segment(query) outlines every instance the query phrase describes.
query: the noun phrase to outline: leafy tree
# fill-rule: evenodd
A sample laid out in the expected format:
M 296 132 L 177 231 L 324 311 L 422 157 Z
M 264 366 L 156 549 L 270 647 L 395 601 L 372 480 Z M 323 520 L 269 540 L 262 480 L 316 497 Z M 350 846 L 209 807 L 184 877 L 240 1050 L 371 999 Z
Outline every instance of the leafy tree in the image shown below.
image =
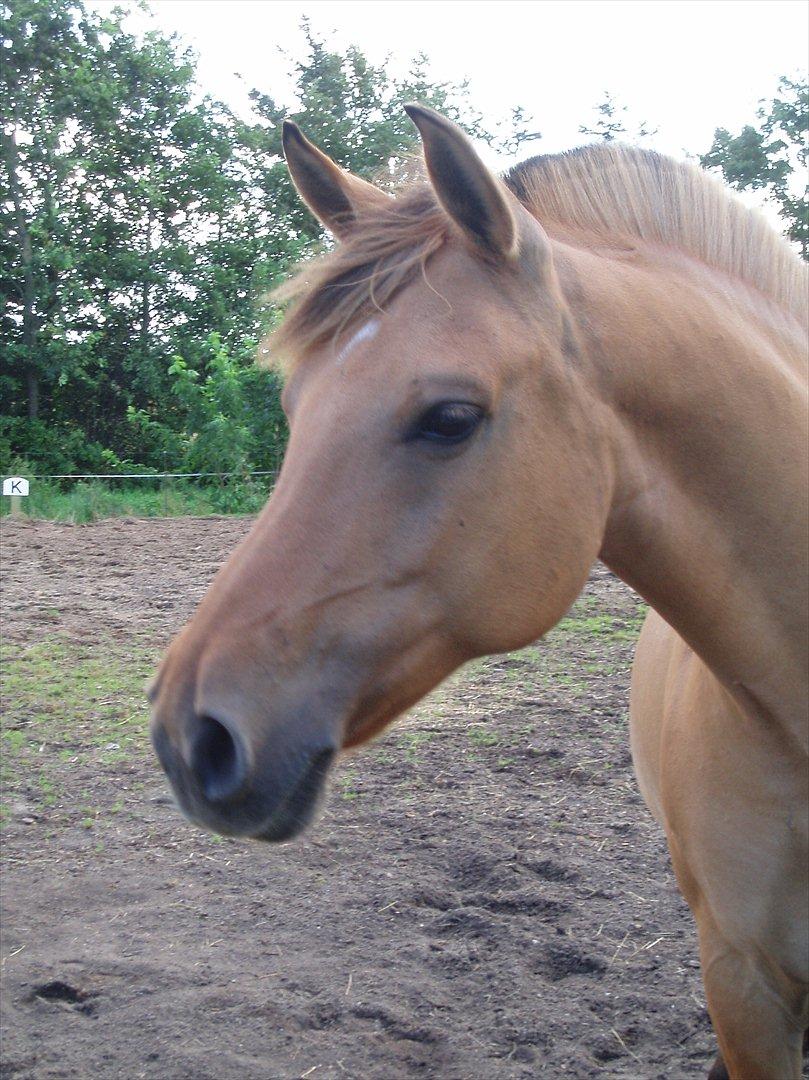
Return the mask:
M 25 455 L 47 471 L 114 471 L 129 462 L 161 469 L 179 464 L 193 471 L 276 469 L 287 436 L 276 375 L 254 366 L 255 344 L 272 311 L 262 309 L 262 298 L 298 258 L 324 242 L 324 233 L 292 189 L 281 151 L 281 121 L 290 117 L 344 166 L 382 184 L 393 184 L 410 172 L 418 135 L 401 107 L 413 99 L 436 107 L 478 138 L 509 155 L 540 136 L 523 110 L 514 109 L 505 134 L 489 128 L 467 102 L 467 86 L 433 80 L 425 56 L 416 57 L 404 79 L 395 79 L 355 48 L 335 52 L 304 22 L 305 58 L 291 64 L 293 103 L 280 103 L 257 89 L 251 93 L 255 117 L 248 123 L 197 91 L 194 57 L 175 40 L 152 30 L 139 38 L 125 31 L 123 11 L 88 12 L 80 0 L 7 0 L 0 4 L 0 357 L 4 416 L 0 417 L 0 456 Z M 720 130 L 702 164 L 721 169 L 732 185 L 767 191 L 807 255 L 807 191 L 797 191 L 798 169 L 807 165 L 807 85 L 783 79 L 776 99 L 737 137 Z M 608 140 L 627 135 L 626 110 L 607 93 L 587 134 Z M 635 137 L 651 134 L 643 125 Z
M 257 121 L 246 124 L 221 104 L 197 95 L 194 58 L 175 41 L 154 31 L 137 38 L 125 30 L 123 11 L 88 12 L 79 0 L 18 0 L 0 7 L 3 153 L 0 171 L 0 343 L 5 416 L 0 421 L 0 451 L 28 456 L 57 471 L 113 469 L 127 461 L 163 468 L 168 463 L 274 467 L 286 436 L 275 376 L 252 365 L 255 343 L 267 318 L 260 299 L 296 260 L 324 237 L 293 191 L 281 155 L 280 122 L 289 115 L 347 167 L 369 176 L 386 162 L 383 184 L 406 165 L 418 139 L 401 105 L 412 98 L 434 105 L 489 142 L 496 138 L 465 103 L 465 87 L 431 81 L 424 56 L 416 59 L 407 78 L 396 82 L 353 47 L 342 54 L 331 50 L 304 24 L 308 56 L 294 67 L 296 103 L 291 109 L 254 90 Z M 512 145 L 530 137 L 527 118 L 517 109 Z
M 277 374 L 262 371 L 252 363 L 256 347 L 256 341 L 246 340 L 237 352 L 230 351 L 217 332 L 210 334 L 206 342 L 208 357 L 203 372 L 190 367 L 183 357 L 175 356 L 169 371 L 172 381 L 171 391 L 184 413 L 186 437 L 181 460 L 182 467 L 192 471 L 245 472 L 252 468 L 278 470 L 287 434 L 286 420 L 280 405 L 280 387 Z M 129 413 L 132 421 L 142 425 L 146 420 L 145 415 L 133 412 Z
M 783 76 L 779 81 L 777 94 L 771 102 L 761 104 L 757 111 L 758 125 L 744 125 L 739 134 L 734 136 L 725 128 L 716 129 L 712 146 L 699 160 L 704 167 L 718 169 L 729 184 L 738 190 L 763 190 L 785 222 L 787 236 L 798 245 L 803 258 L 809 260 L 809 186 L 806 182 L 806 172 L 809 161 L 809 80 L 795 81 Z
M 634 142 L 657 134 L 657 129 L 650 129 L 643 121 L 632 134 L 624 123 L 624 114 L 628 113 L 627 106 L 619 105 L 609 92 L 605 90 L 603 100 L 594 107 L 598 117 L 591 128 L 586 125 L 579 125 L 579 133 L 609 141 L 625 136 Z
M 256 89 L 250 95 L 260 122 L 245 131 L 245 139 L 253 149 L 259 187 L 272 196 L 272 221 L 267 224 L 273 235 L 286 234 L 291 227 L 297 234 L 301 254 L 324 235 L 322 228 L 301 204 L 284 165 L 281 144 L 281 124 L 287 118 L 299 124 L 309 138 L 351 172 L 385 185 L 400 181 L 420 140 L 402 105 L 414 101 L 431 106 L 457 122 L 473 137 L 513 153 L 523 140 L 539 138 L 537 133 L 526 131 L 530 118 L 520 108 L 513 111 L 511 119 L 515 126 L 504 139 L 487 128 L 480 113 L 468 104 L 466 83 L 435 82 L 429 76 L 427 56 L 416 56 L 406 77 L 400 80 L 391 77 L 384 66 L 375 66 L 354 46 L 343 54 L 330 50 L 305 19 L 302 27 L 307 49 L 306 58 L 294 64 L 296 106 L 291 109 Z
M 192 109 L 193 68 L 187 55 L 180 56 L 171 42 L 149 33 L 141 44 L 121 30 L 119 11 L 105 18 L 87 14 L 81 4 L 64 0 L 21 0 L 3 11 L 3 141 L 5 170 L 0 180 L 8 258 L 3 286 L 3 358 L 8 370 L 25 372 L 28 417 L 44 416 L 60 423 L 77 419 L 88 438 L 108 441 L 127 404 L 159 393 L 165 337 L 187 295 L 186 269 L 197 223 L 189 212 L 196 194 L 186 183 L 205 131 L 200 109 Z
M 74 31 L 70 2 L 62 0 L 46 5 L 25 0 L 3 9 L 0 27 L 0 90 L 4 176 L 0 214 L 2 229 L 2 332 L 10 338 L 5 357 L 22 373 L 29 419 L 36 420 L 39 414 L 41 379 L 59 369 L 64 352 L 58 328 L 66 290 L 56 290 L 59 280 L 71 281 L 71 241 L 58 222 L 58 202 L 65 177 L 64 151 L 76 74 L 81 65 L 81 44 Z M 47 69 L 51 76 L 44 82 L 40 74 Z

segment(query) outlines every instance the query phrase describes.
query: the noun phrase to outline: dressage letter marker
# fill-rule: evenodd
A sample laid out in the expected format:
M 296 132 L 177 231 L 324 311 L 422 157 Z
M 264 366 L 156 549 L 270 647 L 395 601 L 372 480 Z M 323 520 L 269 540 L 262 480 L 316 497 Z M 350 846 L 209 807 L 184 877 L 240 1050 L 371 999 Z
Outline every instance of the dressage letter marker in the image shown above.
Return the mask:
M 21 477 L 9 477 L 4 479 L 3 483 L 2 494 L 11 498 L 11 514 L 16 516 L 21 514 L 21 506 L 20 499 L 29 495 L 29 481 Z

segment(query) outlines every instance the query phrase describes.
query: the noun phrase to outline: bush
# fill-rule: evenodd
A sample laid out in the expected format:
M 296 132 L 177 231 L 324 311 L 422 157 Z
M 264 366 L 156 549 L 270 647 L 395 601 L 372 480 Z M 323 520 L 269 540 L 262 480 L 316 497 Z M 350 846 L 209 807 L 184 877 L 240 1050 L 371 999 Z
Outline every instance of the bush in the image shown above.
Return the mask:
M 212 487 L 208 489 L 209 499 L 216 512 L 226 514 L 249 514 L 258 513 L 267 501 L 272 483 L 258 483 L 259 480 L 272 481 L 271 477 L 264 478 L 236 477 L 230 479 L 217 488 Z
M 95 442 L 89 441 L 82 430 L 19 417 L 0 417 L 0 467 L 6 472 L 10 471 L 10 463 L 15 459 L 24 459 L 30 472 L 41 474 L 110 473 L 132 471 L 136 466 L 120 458 L 112 451 Z
M 27 516 L 79 524 L 121 516 L 144 517 L 159 517 L 184 515 L 203 516 L 222 511 L 215 503 L 211 489 L 194 484 L 177 485 L 147 480 L 138 482 L 139 487 L 125 486 L 127 481 L 80 481 L 66 490 L 61 489 L 58 482 L 38 479 L 31 480 L 30 494 L 23 502 L 23 511 Z M 16 462 L 13 472 L 18 475 L 30 474 L 31 470 Z M 2 516 L 10 512 L 10 500 L 5 499 L 0 509 Z

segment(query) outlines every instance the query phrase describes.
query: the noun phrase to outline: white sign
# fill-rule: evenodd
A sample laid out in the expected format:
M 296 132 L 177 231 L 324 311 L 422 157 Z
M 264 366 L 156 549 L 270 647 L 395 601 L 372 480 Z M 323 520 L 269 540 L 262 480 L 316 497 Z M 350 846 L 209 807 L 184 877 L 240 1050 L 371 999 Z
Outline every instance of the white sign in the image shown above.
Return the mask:
M 9 477 L 3 480 L 2 492 L 3 496 L 29 496 L 29 480 L 19 477 Z

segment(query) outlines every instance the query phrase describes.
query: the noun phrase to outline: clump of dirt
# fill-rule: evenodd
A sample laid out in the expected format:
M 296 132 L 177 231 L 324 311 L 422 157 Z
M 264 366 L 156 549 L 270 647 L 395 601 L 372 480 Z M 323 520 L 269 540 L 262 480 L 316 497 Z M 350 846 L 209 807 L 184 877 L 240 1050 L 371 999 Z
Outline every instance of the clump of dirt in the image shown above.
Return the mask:
M 434 1077 L 449 1080 L 550 1076 L 658 1078 L 703 1075 L 714 1048 L 703 1000 L 692 920 L 675 887 L 662 836 L 642 804 L 631 771 L 626 723 L 629 664 L 642 609 L 631 591 L 598 566 L 579 605 L 546 642 L 523 652 L 470 665 L 372 746 L 344 759 L 322 818 L 305 839 L 275 848 L 210 837 L 184 824 L 170 803 L 159 768 L 146 747 L 83 755 L 42 728 L 42 745 L 7 777 L 3 888 L 3 1076 L 29 1080 L 68 1077 L 240 1080 Z M 249 528 L 246 519 L 119 521 L 83 526 L 3 522 L 4 634 L 13 656 L 57 641 L 59 664 L 80 652 L 114 662 L 162 648 L 189 616 L 219 564 Z M 21 728 L 41 721 L 35 686 L 14 713 Z M 81 739 L 90 720 L 76 719 Z

